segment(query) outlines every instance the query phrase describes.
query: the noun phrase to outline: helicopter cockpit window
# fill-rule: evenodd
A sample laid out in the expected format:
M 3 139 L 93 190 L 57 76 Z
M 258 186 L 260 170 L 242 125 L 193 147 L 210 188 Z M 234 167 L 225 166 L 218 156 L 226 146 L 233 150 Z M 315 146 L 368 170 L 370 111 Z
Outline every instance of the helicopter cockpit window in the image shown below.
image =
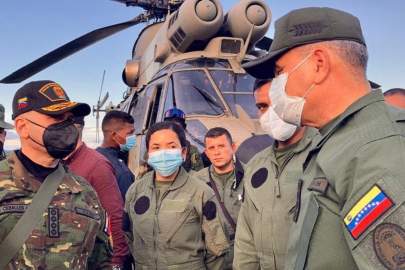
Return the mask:
M 221 59 L 205 58 L 195 58 L 197 59 L 186 60 L 180 61 L 174 64 L 176 70 L 180 69 L 189 68 L 201 68 L 205 67 L 210 68 L 230 68 L 229 62 L 226 60 Z
M 224 105 L 218 96 L 213 87 L 205 72 L 197 70 L 191 71 L 181 71 L 175 72 L 169 77 L 167 93 L 165 105 L 165 111 L 173 107 L 177 107 L 184 111 L 188 115 L 220 115 L 224 113 Z
M 236 74 L 231 71 L 221 70 L 209 70 L 210 73 L 217 86 L 222 93 L 226 101 L 231 109 L 233 113 L 237 115 L 236 108 L 237 104 L 241 106 L 246 112 L 249 116 L 253 118 L 257 118 L 257 111 L 253 94 L 253 91 L 255 80 L 253 77 L 247 74 Z

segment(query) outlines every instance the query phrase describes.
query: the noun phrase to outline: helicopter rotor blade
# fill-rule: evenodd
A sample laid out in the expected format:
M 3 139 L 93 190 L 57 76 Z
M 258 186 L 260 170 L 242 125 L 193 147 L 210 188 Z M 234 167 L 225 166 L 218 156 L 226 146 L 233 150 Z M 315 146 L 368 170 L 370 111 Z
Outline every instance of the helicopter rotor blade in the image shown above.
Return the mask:
M 102 108 L 108 99 L 109 98 L 109 94 L 108 91 L 100 102 L 99 100 L 99 106 L 98 104 L 99 108 Z
M 105 27 L 97 29 L 71 41 L 52 51 L 46 54 L 27 65 L 17 70 L 1 80 L 0 83 L 8 84 L 15 83 L 19 83 L 45 69 L 50 66 L 75 53 L 99 41 L 116 33 L 143 22 L 147 21 L 149 15 L 141 14 L 136 17 L 128 21 Z

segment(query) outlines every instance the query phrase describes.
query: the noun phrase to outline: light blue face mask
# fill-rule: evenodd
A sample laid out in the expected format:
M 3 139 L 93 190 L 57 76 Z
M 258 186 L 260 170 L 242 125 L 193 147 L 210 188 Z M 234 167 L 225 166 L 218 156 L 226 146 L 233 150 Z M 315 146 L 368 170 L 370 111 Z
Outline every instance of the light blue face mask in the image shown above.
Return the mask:
M 150 153 L 147 163 L 157 172 L 162 176 L 166 177 L 171 175 L 176 172 L 177 169 L 182 165 L 183 161 L 182 153 L 180 148 L 176 149 L 166 149 L 160 150 Z
M 122 152 L 123 151 L 127 152 L 131 150 L 136 144 L 136 135 L 130 135 L 126 137 L 126 141 L 125 144 L 120 144 L 120 148 Z

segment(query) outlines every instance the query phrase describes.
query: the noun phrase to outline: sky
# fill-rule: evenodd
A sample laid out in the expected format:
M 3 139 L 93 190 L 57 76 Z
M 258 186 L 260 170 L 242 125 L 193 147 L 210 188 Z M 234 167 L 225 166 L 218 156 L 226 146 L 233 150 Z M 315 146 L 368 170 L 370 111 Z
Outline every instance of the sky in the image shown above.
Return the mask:
M 129 20 L 139 14 L 141 8 L 127 7 L 117 2 L 106 0 L 33 0 L 22 1 L 9 0 L 0 0 L 0 77 L 2 78 L 46 53 L 94 29 Z M 405 8 L 405 0 L 389 0 L 385 1 L 375 0 L 293 0 L 289 1 L 266 0 L 272 12 L 272 22 L 267 36 L 272 37 L 274 33 L 274 21 L 293 9 L 312 6 L 321 6 L 337 8 L 351 13 L 360 19 L 369 52 L 368 78 L 382 85 L 383 91 L 396 87 L 405 88 L 405 52 L 403 44 L 405 44 L 405 33 L 403 19 Z M 31 80 L 49 79 L 60 83 L 72 100 L 84 102 L 94 105 L 98 98 L 103 70 L 106 70 L 104 93 L 108 90 L 112 103 L 117 105 L 127 87 L 122 81 L 121 76 L 126 60 L 130 59 L 133 44 L 144 25 L 139 25 L 123 31 L 79 52 L 41 72 L 22 83 L 8 85 L 0 84 L 0 101 L 6 108 L 6 119 L 11 121 L 11 106 L 13 95 L 18 88 Z M 95 147 L 95 118 L 91 115 L 86 118 L 85 141 Z M 16 146 L 19 138 L 12 132 L 8 132 L 6 146 L 10 149 Z M 239 1 L 233 0 L 221 1 L 225 12 Z

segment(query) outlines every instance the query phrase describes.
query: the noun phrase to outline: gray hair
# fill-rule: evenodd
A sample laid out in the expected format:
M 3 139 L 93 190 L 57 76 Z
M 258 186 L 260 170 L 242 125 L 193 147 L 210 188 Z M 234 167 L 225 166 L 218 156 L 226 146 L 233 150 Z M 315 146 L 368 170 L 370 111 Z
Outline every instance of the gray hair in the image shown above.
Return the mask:
M 368 56 L 367 47 L 364 45 L 354 41 L 346 40 L 333 40 L 331 41 L 325 41 L 317 43 L 316 44 L 322 44 L 326 46 L 332 50 L 335 51 L 338 56 L 346 63 L 351 67 L 352 67 L 354 72 L 362 71 L 365 75 L 367 70 Z M 315 44 L 303 45 L 306 50 L 313 49 Z

